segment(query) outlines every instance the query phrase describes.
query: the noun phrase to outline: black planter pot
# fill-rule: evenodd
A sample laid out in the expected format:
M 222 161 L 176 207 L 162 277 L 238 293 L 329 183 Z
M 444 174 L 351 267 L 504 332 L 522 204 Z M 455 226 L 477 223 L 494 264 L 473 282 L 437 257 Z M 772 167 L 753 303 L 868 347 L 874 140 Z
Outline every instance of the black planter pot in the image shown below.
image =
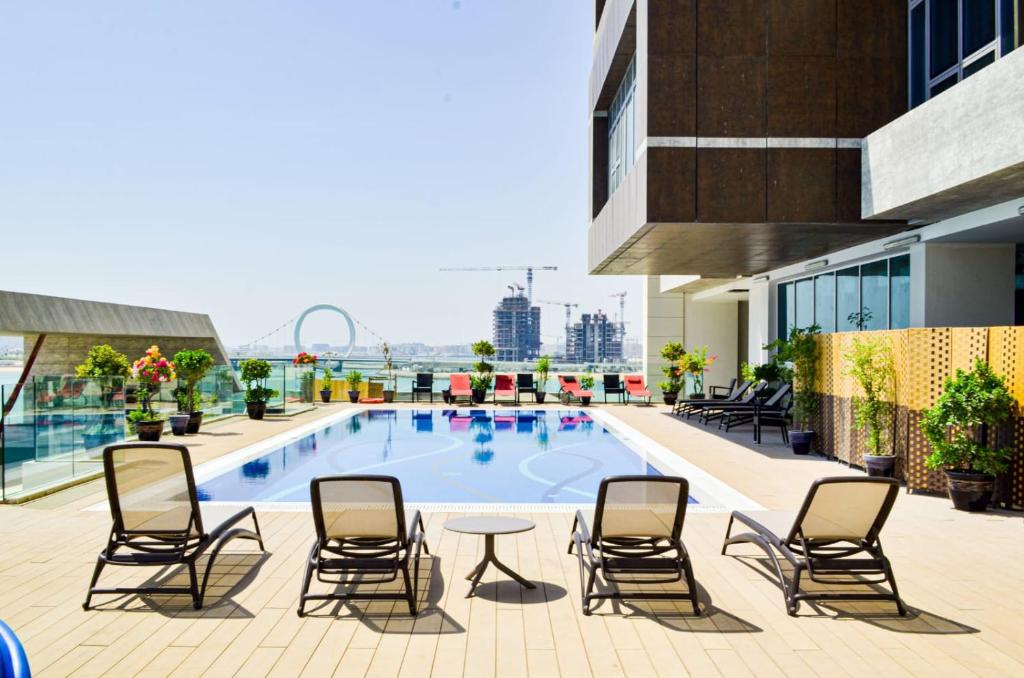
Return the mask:
M 203 418 L 203 410 L 189 413 L 189 418 L 187 426 L 186 433 L 191 434 L 199 433 Z
M 444 403 L 449 404 L 451 403 L 450 389 L 444 389 L 441 393 L 442 398 Z
M 995 476 L 971 472 L 946 470 L 949 489 L 949 494 L 955 509 L 963 511 L 976 512 L 981 512 L 986 510 L 991 501 L 994 489 Z
M 586 406 L 590 405 L 591 400 L 592 396 L 580 396 L 581 405 Z
M 675 405 L 678 399 L 678 393 L 663 393 L 663 400 L 665 405 L 671 406 Z
M 891 478 L 895 476 L 895 467 L 896 457 L 892 455 L 871 455 L 865 454 L 863 458 L 865 466 L 868 476 L 877 477 L 886 477 Z
M 255 402 L 246 402 L 246 409 L 248 417 L 255 420 L 262 420 L 266 412 L 266 402 L 259 401 Z
M 700 392 L 696 393 L 690 393 L 688 397 L 692 400 L 702 400 L 706 397 L 704 393 Z
M 359 399 L 359 391 L 357 390 L 355 391 L 351 390 L 347 392 L 349 399 L 352 404 L 358 403 Z
M 135 427 L 139 441 L 154 442 L 159 441 L 163 432 L 164 420 L 158 420 L 156 421 L 144 421 L 136 422 Z
M 186 413 L 182 413 L 169 416 L 169 421 L 173 435 L 178 436 L 184 436 L 188 431 L 190 420 L 190 415 Z
M 331 399 L 332 393 L 332 389 L 322 389 L 320 392 L 320 396 L 323 403 L 329 403 Z
M 383 399 L 385 403 L 390 403 L 394 402 L 395 394 L 395 390 L 383 390 Z
M 486 389 L 472 389 L 472 399 L 475 404 L 481 404 L 485 401 L 486 397 Z
M 814 431 L 798 431 L 794 430 L 789 432 L 789 437 L 794 454 L 801 455 L 806 455 L 810 453 L 812 443 L 815 435 Z
M 543 404 L 546 396 L 546 392 L 537 392 L 535 393 L 536 403 L 539 404 Z

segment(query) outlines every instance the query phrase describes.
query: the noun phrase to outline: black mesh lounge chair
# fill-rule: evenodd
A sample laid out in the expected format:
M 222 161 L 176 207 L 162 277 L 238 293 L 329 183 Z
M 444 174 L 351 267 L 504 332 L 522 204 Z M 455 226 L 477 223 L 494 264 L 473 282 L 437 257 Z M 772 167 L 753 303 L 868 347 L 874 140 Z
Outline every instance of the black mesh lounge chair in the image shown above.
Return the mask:
M 693 412 L 698 412 L 705 406 L 709 404 L 713 404 L 717 405 L 726 402 L 740 402 L 745 395 L 749 395 L 748 390 L 751 385 L 751 381 L 744 381 L 738 385 L 734 386 L 726 398 L 688 399 L 679 398 L 673 409 L 673 414 L 687 414 L 687 419 Z
M 600 599 L 690 600 L 694 614 L 700 615 L 696 586 L 688 553 L 681 539 L 688 498 L 688 481 L 682 477 L 637 475 L 608 477 L 601 481 L 594 512 L 576 512 L 569 553 L 576 549 L 579 562 L 583 613 L 589 616 L 591 600 Z M 592 593 L 599 569 L 604 579 L 616 590 L 608 593 Z M 637 585 L 651 585 L 654 590 L 619 591 L 618 583 Z M 665 591 L 662 586 L 685 580 L 686 591 Z
M 429 555 L 424 538 L 424 526 L 419 511 L 412 512 L 407 523 L 399 480 L 395 477 L 375 475 L 347 475 L 315 478 L 310 483 L 313 516 L 317 537 L 309 553 L 297 613 L 302 618 L 307 600 L 406 600 L 411 615 L 417 615 L 416 601 L 421 550 Z M 395 581 L 400 573 L 403 579 L 404 591 L 380 591 L 357 593 L 354 585 L 377 585 Z M 308 593 L 314 571 L 319 582 L 337 585 L 348 585 L 349 590 L 318 594 Z M 411 557 L 413 561 L 413 573 L 410 581 L 409 562 Z
M 607 404 L 609 394 L 614 395 L 618 395 L 620 402 L 625 402 L 625 398 L 626 390 L 619 374 L 603 374 L 603 380 L 604 400 Z
M 775 385 L 761 382 L 750 391 L 747 395 L 738 402 L 725 401 L 709 402 L 704 404 L 699 410 L 699 421 L 707 425 L 710 421 L 723 418 L 726 413 L 738 409 L 752 409 L 769 405 L 776 407 L 781 399 L 789 389 L 789 384 L 781 384 L 778 389 L 773 390 Z
M 732 378 L 727 386 L 714 385 L 709 387 L 709 394 L 711 398 L 719 400 L 728 398 L 731 394 L 737 382 L 737 378 Z
M 754 438 L 757 443 L 761 442 L 761 429 L 765 426 L 779 426 L 783 441 L 788 443 L 788 436 L 787 425 L 792 402 L 791 386 L 786 382 L 769 398 L 763 404 L 755 402 L 749 406 L 736 406 L 725 408 L 719 422 L 719 428 L 728 431 L 737 426 L 747 423 L 754 423 Z
M 93 594 L 157 593 L 191 595 L 194 609 L 201 609 L 209 576 L 221 548 L 234 537 L 257 541 L 262 552 L 264 547 L 254 509 L 249 506 L 208 532 L 204 529 L 188 450 L 184 445 L 152 443 L 128 443 L 105 447 L 103 461 L 107 493 L 113 524 L 106 547 L 99 555 L 83 607 L 88 611 Z M 183 564 L 188 568 L 190 586 L 156 586 L 103 588 L 96 586 L 102 570 L 107 565 L 166 567 Z M 200 585 L 198 581 L 196 562 L 212 546 L 212 550 Z M 253 531 L 234 526 L 245 518 L 252 518 Z
M 531 373 L 518 373 L 516 376 L 516 382 L 517 402 L 519 402 L 523 393 L 532 393 L 536 403 L 537 388 L 534 382 L 534 375 Z
M 417 402 L 419 394 L 428 394 L 431 403 L 433 400 L 433 373 L 417 373 L 412 386 L 412 398 L 413 402 Z
M 867 477 L 832 477 L 815 480 L 795 518 L 788 512 L 732 513 L 722 548 L 723 556 L 728 546 L 739 543 L 752 543 L 765 551 L 770 558 L 782 587 L 788 613 L 795 616 L 801 600 L 889 600 L 895 602 L 900 616 L 906 615 L 906 609 L 900 598 L 889 561 L 883 553 L 879 535 L 894 504 L 899 486 L 895 479 Z M 805 570 L 812 582 L 836 586 L 888 584 L 891 592 L 849 592 L 830 590 L 811 593 L 800 592 L 800 580 Z M 792 580 L 788 588 L 776 552 L 785 558 L 793 568 Z M 753 531 L 730 536 L 734 522 L 741 523 Z

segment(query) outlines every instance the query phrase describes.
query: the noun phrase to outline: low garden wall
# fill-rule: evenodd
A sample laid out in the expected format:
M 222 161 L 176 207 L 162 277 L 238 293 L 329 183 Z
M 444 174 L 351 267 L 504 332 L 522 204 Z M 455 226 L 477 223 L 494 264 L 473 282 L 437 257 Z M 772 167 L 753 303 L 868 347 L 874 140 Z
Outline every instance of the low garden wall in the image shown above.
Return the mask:
M 946 482 L 942 472 L 928 470 L 923 462 L 930 453 L 930 446 L 919 428 L 922 412 L 934 405 L 942 391 L 945 380 L 959 369 L 970 370 L 976 358 L 986 359 L 996 373 L 1006 378 L 1008 389 L 1017 401 L 1016 412 L 1008 422 L 988 434 L 990 444 L 1016 448 L 1011 470 L 997 484 L 997 503 L 1024 508 L 1024 378 L 1024 327 L 989 327 L 985 328 L 932 328 L 827 334 L 818 336 L 819 354 L 818 391 L 822 397 L 816 424 L 818 450 L 830 457 L 862 467 L 865 435 L 854 423 L 853 397 L 861 393 L 856 381 L 845 373 L 849 367 L 844 357 L 857 338 L 882 337 L 892 351 L 895 373 L 896 408 L 893 453 L 897 455 L 897 476 L 906 482 L 908 489 L 946 493 Z

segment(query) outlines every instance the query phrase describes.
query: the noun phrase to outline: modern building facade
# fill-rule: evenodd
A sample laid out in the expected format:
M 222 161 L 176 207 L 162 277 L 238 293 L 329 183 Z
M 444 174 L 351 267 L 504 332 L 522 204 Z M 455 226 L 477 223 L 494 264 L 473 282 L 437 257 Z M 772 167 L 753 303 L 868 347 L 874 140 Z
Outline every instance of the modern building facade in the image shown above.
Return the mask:
M 568 342 L 566 360 L 571 363 L 587 364 L 611 362 L 617 362 L 623 360 L 623 348 L 622 333 L 618 324 L 611 321 L 607 315 L 600 310 L 595 314 L 583 313 L 579 322 L 573 324 L 568 335 Z
M 493 312 L 493 342 L 496 352 L 496 358 L 500 361 L 518 361 L 534 359 L 540 355 L 540 307 L 531 306 L 527 297 L 521 293 L 515 293 L 510 296 L 503 297 Z
M 660 376 L 660 346 L 670 340 L 709 347 L 720 356 L 711 382 L 728 380 L 745 360 L 761 362 L 763 344 L 795 327 L 817 323 L 826 331 L 944 326 L 1001 325 L 1021 323 L 1021 245 L 1024 241 L 1024 50 L 1019 50 L 1024 19 L 1021 0 L 699 0 L 598 0 L 591 81 L 591 202 L 587 257 L 593 274 L 632 274 L 645 276 L 645 369 L 651 383 Z

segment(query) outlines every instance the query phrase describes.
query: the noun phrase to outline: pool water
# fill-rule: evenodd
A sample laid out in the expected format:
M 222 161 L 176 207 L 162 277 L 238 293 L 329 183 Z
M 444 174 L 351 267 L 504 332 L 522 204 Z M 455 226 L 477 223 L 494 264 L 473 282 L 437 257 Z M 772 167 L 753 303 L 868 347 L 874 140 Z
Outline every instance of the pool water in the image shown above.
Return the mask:
M 602 477 L 627 474 L 662 475 L 657 467 L 582 410 L 564 410 L 375 410 L 357 414 L 254 458 L 198 484 L 201 501 L 308 502 L 311 477 L 344 474 L 390 474 L 400 479 L 405 501 L 427 503 L 520 503 L 593 504 Z

